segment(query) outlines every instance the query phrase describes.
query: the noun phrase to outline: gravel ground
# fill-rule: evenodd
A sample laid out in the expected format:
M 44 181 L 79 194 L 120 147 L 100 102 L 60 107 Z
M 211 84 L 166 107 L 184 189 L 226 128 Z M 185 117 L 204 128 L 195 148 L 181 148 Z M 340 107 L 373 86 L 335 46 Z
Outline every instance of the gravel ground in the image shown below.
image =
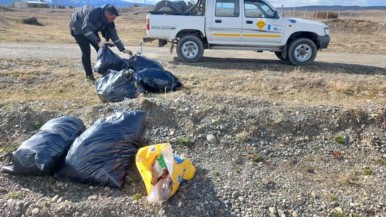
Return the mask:
M 290 105 L 286 103 L 263 100 L 257 96 L 241 96 L 206 94 L 194 91 L 194 81 L 191 90 L 159 95 L 146 95 L 139 98 L 118 103 L 79 106 L 67 113 L 63 102 L 63 110 L 38 109 L 45 101 L 19 102 L 0 109 L 1 146 L 18 145 L 36 132 L 36 121 L 43 123 L 62 114 L 68 114 L 80 117 L 88 127 L 97 119 L 108 115 L 117 110 L 127 110 L 142 109 L 148 111 L 145 134 L 143 144 L 155 144 L 169 141 L 177 153 L 189 158 L 198 169 L 192 180 L 182 184 L 174 197 L 162 204 L 149 204 L 146 199 L 146 189 L 134 164 L 128 168 L 124 190 L 80 184 L 68 181 L 57 180 L 52 177 L 16 176 L 0 173 L 0 216 L 184 216 L 380 216 L 386 216 L 386 107 L 382 105 L 352 106 L 348 108 L 334 105 Z M 371 63 L 372 56 L 366 56 L 360 66 L 348 65 L 348 70 L 355 70 Z M 264 67 L 281 68 L 277 63 L 266 60 Z M 378 76 L 385 76 L 381 62 L 377 67 Z M 193 141 L 191 145 L 182 145 L 181 140 Z M 178 65 L 175 70 L 185 69 L 191 67 Z M 161 62 L 172 65 L 165 56 Z M 327 67 L 342 67 L 343 63 Z M 66 60 L 73 58 L 62 56 L 56 55 Z M 8 89 L 18 85 L 9 83 Z M 153 53 L 152 57 L 163 54 Z M 204 64 L 209 65 L 210 57 Z M 1 162 L 6 163 L 3 155 Z M 224 58 L 230 53 L 224 53 Z

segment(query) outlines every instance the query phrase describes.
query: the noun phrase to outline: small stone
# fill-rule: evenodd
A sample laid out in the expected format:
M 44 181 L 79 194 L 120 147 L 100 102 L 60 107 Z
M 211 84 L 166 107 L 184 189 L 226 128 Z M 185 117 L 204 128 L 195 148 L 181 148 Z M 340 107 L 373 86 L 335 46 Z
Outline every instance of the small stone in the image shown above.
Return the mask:
M 240 195 L 241 194 L 237 191 L 234 191 L 232 194 L 232 198 L 235 199 L 239 197 Z
M 57 201 L 57 203 L 61 203 L 63 201 L 63 197 L 60 197 Z
M 179 209 L 182 205 L 182 202 L 180 201 L 178 204 Z
M 39 214 L 40 210 L 38 208 L 34 208 L 32 211 L 32 214 L 35 215 Z
M 97 195 L 91 195 L 93 196 L 89 196 L 88 199 L 89 200 L 96 200 L 97 199 Z
M 294 210 L 292 213 L 292 217 L 298 217 L 298 213 Z
M 207 141 L 211 143 L 212 144 L 217 144 L 218 142 L 218 141 L 216 137 L 214 135 L 210 134 L 206 136 Z
M 277 211 L 276 207 L 269 207 L 269 211 L 273 214 L 276 214 L 277 212 Z
M 196 206 L 196 210 L 198 211 L 202 211 L 201 210 L 200 206 Z
M 55 195 L 51 200 L 51 202 L 56 202 L 59 197 L 59 195 Z
M 343 209 L 339 207 L 336 207 L 332 210 L 336 213 L 343 213 Z
M 238 197 L 238 198 L 240 202 L 243 202 L 241 203 L 245 202 L 245 197 L 241 196 Z
M 173 130 L 172 129 L 169 133 L 170 136 L 174 136 L 175 135 L 175 131 Z
M 212 203 L 215 207 L 219 207 L 221 205 L 220 202 L 217 201 L 213 201 Z
M 227 207 L 228 206 L 232 204 L 231 203 L 229 200 L 225 200 L 224 203 Z
M 281 217 L 286 217 L 285 213 L 284 212 L 284 211 L 279 209 L 278 212 L 278 216 Z

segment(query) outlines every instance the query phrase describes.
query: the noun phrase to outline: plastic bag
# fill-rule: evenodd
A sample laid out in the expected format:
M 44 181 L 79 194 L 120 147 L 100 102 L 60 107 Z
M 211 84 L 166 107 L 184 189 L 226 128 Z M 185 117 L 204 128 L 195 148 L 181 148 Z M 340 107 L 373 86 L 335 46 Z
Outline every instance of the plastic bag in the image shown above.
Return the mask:
M 104 102 L 118 102 L 122 101 L 126 98 L 134 98 L 138 95 L 137 91 L 136 84 L 132 75 L 134 71 L 130 70 L 120 70 L 122 71 L 109 70 L 107 74 L 98 79 L 95 83 L 97 93 L 99 98 Z
M 157 61 L 153 59 L 151 59 L 141 55 L 135 55 L 129 59 L 125 59 L 125 60 L 129 66 L 129 68 L 133 69 L 136 72 L 138 72 L 144 69 L 159 69 L 163 70 L 163 68 L 161 64 Z
M 119 56 L 113 52 L 110 48 L 106 46 L 107 47 L 101 47 L 98 52 L 96 65 L 95 63 L 94 67 L 94 71 L 99 73 L 103 75 L 106 74 L 109 69 L 119 71 L 123 69 L 127 69 L 129 64 L 125 61 Z
M 101 185 L 105 185 L 116 188 L 122 188 L 125 179 L 126 169 L 129 163 L 134 160 L 137 148 L 140 143 L 144 129 L 146 113 L 143 111 L 134 111 L 132 112 L 115 112 L 112 116 L 100 119 L 96 122 L 74 141 L 63 163 L 55 174 L 55 178 L 66 178 L 71 180 L 89 184 Z
M 152 145 L 141 148 L 137 153 L 136 158 L 136 165 L 140 173 L 145 184 L 148 195 L 148 201 L 153 203 L 156 202 L 163 202 L 169 199 L 173 195 L 175 194 L 178 188 L 183 181 L 192 179 L 195 173 L 196 169 L 189 159 L 173 154 L 172 146 L 168 143 L 164 143 L 162 144 Z
M 84 123 L 80 119 L 70 116 L 63 116 L 58 118 L 52 119 L 44 124 L 35 135 L 23 142 L 21 146 L 16 151 L 12 153 L 11 163 L 3 167 L 2 168 L 2 172 L 13 174 L 20 174 L 41 175 L 52 174 L 58 165 L 65 157 L 72 143 L 85 129 Z
M 140 86 L 146 91 L 154 93 L 162 93 L 177 90 L 177 89 L 182 87 L 182 85 L 178 78 L 171 73 L 171 72 L 160 69 L 144 69 L 134 74 L 135 79 Z

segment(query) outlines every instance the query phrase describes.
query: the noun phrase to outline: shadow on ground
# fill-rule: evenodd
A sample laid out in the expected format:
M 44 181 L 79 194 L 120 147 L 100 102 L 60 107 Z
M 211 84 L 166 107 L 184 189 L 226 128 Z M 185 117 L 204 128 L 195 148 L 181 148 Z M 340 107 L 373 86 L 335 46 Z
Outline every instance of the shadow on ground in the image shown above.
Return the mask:
M 222 217 L 231 216 L 230 209 L 225 205 L 221 199 L 217 197 L 217 193 L 213 183 L 208 177 L 208 171 L 201 168 L 197 168 L 196 174 L 192 180 L 186 183 L 182 183 L 176 194 L 172 198 L 167 201 L 168 205 L 165 208 L 165 212 L 166 216 L 174 216 L 178 217 L 193 216 L 217 216 Z
M 289 63 L 285 61 L 276 60 L 246 59 L 231 58 L 209 57 L 203 57 L 201 61 L 196 63 L 190 63 L 182 62 L 177 58 L 170 62 L 173 64 L 182 65 L 199 66 L 214 69 L 226 69 L 249 70 L 257 71 L 264 70 L 286 72 L 291 72 L 295 70 L 306 72 L 323 73 L 330 73 L 332 74 L 341 73 L 365 75 L 386 75 L 386 69 L 384 68 L 372 66 L 368 66 L 357 64 L 331 63 L 315 61 L 312 65 L 302 66 L 294 66 Z

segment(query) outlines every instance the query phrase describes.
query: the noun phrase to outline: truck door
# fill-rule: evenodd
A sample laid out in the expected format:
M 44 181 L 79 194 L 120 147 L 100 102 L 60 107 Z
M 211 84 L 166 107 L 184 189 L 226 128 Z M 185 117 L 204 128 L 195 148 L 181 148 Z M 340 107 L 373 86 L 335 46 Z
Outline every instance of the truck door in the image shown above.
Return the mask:
M 285 26 L 284 25 L 283 19 L 276 16 L 275 11 L 271 6 L 260 0 L 244 0 L 243 3 L 243 12 L 242 10 L 243 18 L 242 27 L 241 44 L 246 45 L 264 45 L 268 46 L 273 45 L 279 45 L 283 37 L 284 31 Z
M 241 29 L 242 18 L 240 14 L 240 0 L 215 0 L 215 3 L 211 21 L 210 22 L 210 26 L 208 34 L 209 43 L 214 44 L 234 44 L 238 45 L 240 43 Z

